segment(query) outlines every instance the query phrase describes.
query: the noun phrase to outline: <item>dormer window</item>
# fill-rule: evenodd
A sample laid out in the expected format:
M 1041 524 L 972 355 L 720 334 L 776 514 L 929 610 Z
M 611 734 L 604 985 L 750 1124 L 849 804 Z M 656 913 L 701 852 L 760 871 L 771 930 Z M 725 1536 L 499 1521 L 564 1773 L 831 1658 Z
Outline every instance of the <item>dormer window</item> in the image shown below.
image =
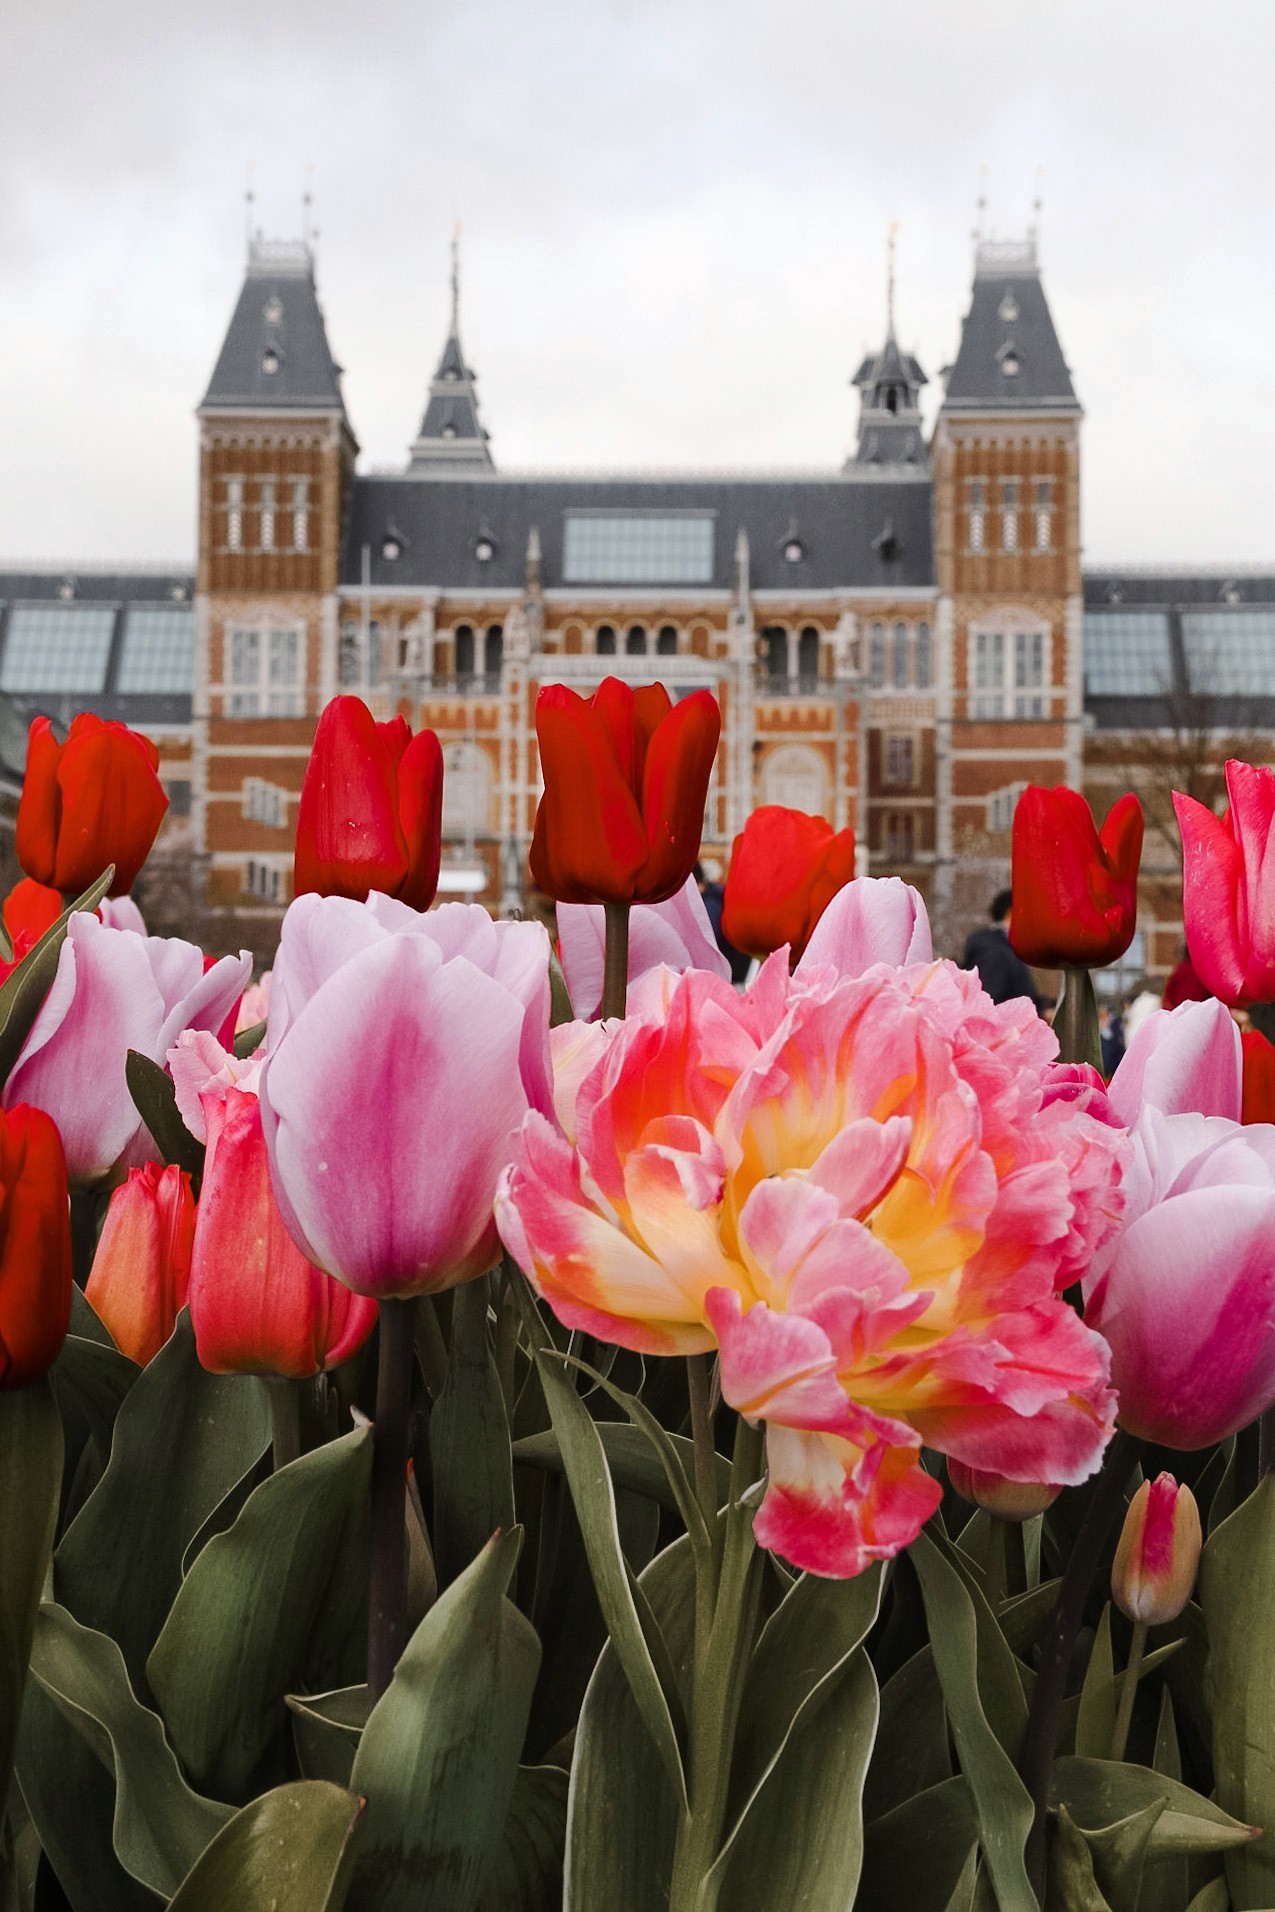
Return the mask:
M 805 556 L 805 546 L 799 537 L 791 536 L 783 544 L 783 556 L 786 562 L 793 564 L 799 563 Z
M 266 348 L 262 355 L 261 362 L 262 373 L 267 376 L 273 376 L 278 373 L 281 363 L 281 356 L 277 348 L 272 345 Z
M 381 542 L 381 555 L 383 560 L 387 562 L 397 562 L 402 554 L 402 545 L 398 536 L 391 532 L 387 532 Z
M 65 602 L 75 598 L 75 580 L 68 577 L 63 579 L 58 588 L 58 597 Z
M 1227 605 L 1234 606 L 1242 603 L 1242 593 L 1234 580 L 1228 580 L 1223 584 L 1219 594 L 1221 601 Z
M 999 367 L 1002 375 L 1010 378 L 1018 376 L 1021 370 L 1021 359 L 1016 345 L 1011 341 L 1002 346 L 998 354 Z
M 1012 290 L 1007 289 L 998 308 L 998 314 L 1003 323 L 1015 323 L 1019 319 L 1020 310 Z
M 473 553 L 475 558 L 479 563 L 484 564 L 491 562 L 495 556 L 497 547 L 494 538 L 489 532 L 481 531 L 475 541 L 473 547 Z
M 448 440 L 452 440 L 456 438 L 457 432 L 455 424 L 449 421 L 443 425 L 441 432 L 441 437 Z
M 263 316 L 266 324 L 270 326 L 276 326 L 281 323 L 283 316 L 282 302 L 277 295 L 272 295 L 267 301 L 263 310 Z

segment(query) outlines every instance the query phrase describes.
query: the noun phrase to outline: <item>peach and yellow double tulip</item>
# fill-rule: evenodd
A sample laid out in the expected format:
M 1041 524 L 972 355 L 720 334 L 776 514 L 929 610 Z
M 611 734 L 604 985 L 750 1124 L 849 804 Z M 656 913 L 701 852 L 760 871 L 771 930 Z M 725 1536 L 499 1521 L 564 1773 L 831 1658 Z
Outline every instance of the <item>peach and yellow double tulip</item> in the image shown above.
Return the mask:
M 780 954 L 742 997 L 715 975 L 654 970 L 635 987 L 626 1020 L 554 1031 L 556 1123 L 530 1113 L 496 1199 L 502 1238 L 563 1322 L 637 1350 L 667 1355 L 719 1349 L 723 1397 L 750 1421 L 767 1424 L 768 1487 L 754 1526 L 758 1540 L 806 1570 L 846 1577 L 908 1544 L 940 1501 L 940 1485 L 920 1464 L 923 1443 L 1009 1481 L 1075 1483 L 1096 1469 L 1114 1421 L 1106 1345 L 1061 1298 L 1118 1225 L 1124 1130 L 1047 1087 L 1056 1039 L 1025 1002 L 994 1006 L 973 977 L 944 962 L 872 967 L 858 977 L 809 961 L 795 977 Z

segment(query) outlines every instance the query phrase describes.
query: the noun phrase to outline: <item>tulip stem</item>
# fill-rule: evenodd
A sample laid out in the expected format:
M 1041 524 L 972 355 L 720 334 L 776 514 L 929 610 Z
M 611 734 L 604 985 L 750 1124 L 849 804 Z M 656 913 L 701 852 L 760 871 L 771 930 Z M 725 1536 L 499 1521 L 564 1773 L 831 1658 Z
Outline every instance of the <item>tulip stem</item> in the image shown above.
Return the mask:
M 605 907 L 604 981 L 601 1008 L 601 1018 L 624 1017 L 626 1009 L 629 950 L 630 905 L 607 903 Z
M 711 1379 L 708 1355 L 694 1354 L 686 1357 L 686 1363 L 693 1447 L 696 1494 L 710 1534 L 715 1533 L 718 1502 L 716 1480 L 716 1457 L 711 1398 Z
M 1142 1450 L 1142 1441 L 1119 1429 L 1108 1447 L 1101 1472 L 1072 1547 L 1041 1652 L 1019 1763 L 1019 1773 L 1032 1798 L 1035 1814 L 1025 1853 L 1028 1875 L 1040 1904 L 1044 1903 L 1047 1816 L 1051 1776 L 1060 1716 L 1074 1647 L 1093 1579 L 1111 1534 L 1123 1510 L 1127 1489 Z
M 1123 1678 L 1118 1709 L 1113 1730 L 1110 1757 L 1114 1762 L 1124 1760 L 1127 1741 L 1148 1633 L 1147 1622 L 1137 1620 L 1133 1626 L 1131 1645 Z
M 1269 1473 L 1275 1472 L 1275 1407 L 1268 1408 L 1260 1415 L 1258 1425 L 1258 1446 L 1259 1480 Z
M 367 1681 L 373 1696 L 379 1698 L 388 1686 L 405 1643 L 407 1466 L 409 1415 L 413 1364 L 416 1297 L 381 1299 L 379 1314 L 379 1357 L 376 1408 L 373 1431 Z
M 1063 989 L 1054 1024 L 1059 1040 L 1059 1060 L 1065 1063 L 1089 1063 L 1103 1074 L 1099 1020 L 1096 998 L 1089 969 L 1070 965 L 1063 971 Z
M 276 1473 L 299 1457 L 302 1451 L 301 1436 L 299 1384 L 283 1376 L 266 1376 L 271 1413 L 273 1469 Z

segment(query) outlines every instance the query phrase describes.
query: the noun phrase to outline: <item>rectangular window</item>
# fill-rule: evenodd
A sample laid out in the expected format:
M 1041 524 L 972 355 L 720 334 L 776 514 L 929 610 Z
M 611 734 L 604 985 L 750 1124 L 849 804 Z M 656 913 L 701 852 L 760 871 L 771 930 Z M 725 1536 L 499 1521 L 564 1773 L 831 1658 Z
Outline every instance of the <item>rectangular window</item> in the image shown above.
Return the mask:
M 1038 718 L 1048 715 L 1047 646 L 1046 634 L 1040 630 L 1024 632 L 976 632 L 973 641 L 974 664 L 970 714 L 973 719 Z
M 243 785 L 243 814 L 246 819 L 273 828 L 286 828 L 288 823 L 288 792 L 280 787 L 258 778 L 247 778 Z
M 194 675 L 195 614 L 192 607 L 131 605 L 128 610 L 116 687 L 120 693 L 192 695 Z
M 302 659 L 302 634 L 297 628 L 268 630 L 236 627 L 228 631 L 229 667 L 227 714 L 232 717 L 296 717 L 304 714 Z
M 232 551 L 240 551 L 243 541 L 243 519 L 244 481 L 240 478 L 228 478 L 226 482 L 226 547 Z
M 90 695 L 102 692 L 116 617 L 115 605 L 40 605 L 15 605 L 10 612 L 0 679 L 0 690 L 8 692 L 65 692 Z
M 1046 713 L 1044 690 L 1044 638 L 1042 632 L 1020 633 L 1014 635 L 1014 682 L 1013 715 L 1018 718 L 1043 717 Z
M 973 696 L 971 702 L 971 714 L 975 719 L 998 718 L 1004 714 L 1005 637 L 1003 633 L 979 631 L 975 638 Z
M 871 628 L 869 652 L 869 678 L 871 689 L 878 690 L 884 688 L 886 677 L 886 651 L 885 628 L 882 623 L 874 623 Z
M 270 551 L 274 549 L 275 539 L 275 486 L 273 481 L 263 481 L 261 489 L 260 524 L 260 546 L 263 551 Z
M 1275 677 L 1275 609 L 1254 606 L 1183 611 L 1182 630 L 1190 688 L 1197 696 L 1269 696 Z
M 914 738 L 910 735 L 889 734 L 885 739 L 883 778 L 884 784 L 896 786 L 912 786 L 914 782 Z
M 564 515 L 563 580 L 568 583 L 711 583 L 713 579 L 715 519 L 709 514 L 690 512 L 672 515 L 643 512 L 613 513 L 567 511 Z
M 292 544 L 294 551 L 303 552 L 308 549 L 308 481 L 296 478 L 292 483 Z
M 987 800 L 987 827 L 991 833 L 1006 833 L 1012 828 L 1013 816 L 1018 800 L 1026 786 L 1021 783 L 1014 783 L 991 794 Z
M 248 859 L 244 871 L 244 893 L 257 900 L 277 904 L 281 898 L 281 870 L 277 864 L 271 864 L 255 859 Z
M 885 818 L 885 853 L 887 861 L 894 863 L 907 863 L 913 860 L 914 852 L 914 819 L 910 812 L 887 812 Z
M 1084 613 L 1084 696 L 1120 696 L 1163 697 L 1173 692 L 1174 680 L 1168 615 L 1160 610 L 1103 610 Z
M 1050 481 L 1038 481 L 1035 490 L 1035 543 L 1037 551 L 1048 551 L 1051 547 L 1051 519 L 1052 489 Z
M 968 525 L 969 529 L 968 545 L 971 552 L 980 552 L 984 549 L 985 537 L 985 485 L 980 481 L 969 481 Z
M 1018 547 L 1018 517 L 1019 489 L 1017 481 L 1008 480 L 1003 483 L 1002 494 L 1002 548 L 1006 551 L 1015 551 Z

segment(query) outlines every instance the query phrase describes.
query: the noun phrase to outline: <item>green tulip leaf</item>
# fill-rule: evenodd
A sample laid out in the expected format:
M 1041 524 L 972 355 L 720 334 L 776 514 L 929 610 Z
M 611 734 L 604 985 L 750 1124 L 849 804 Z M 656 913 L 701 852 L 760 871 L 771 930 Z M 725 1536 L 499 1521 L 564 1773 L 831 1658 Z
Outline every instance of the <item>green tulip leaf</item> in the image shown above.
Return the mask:
M 919 1793 L 866 1827 L 864 1869 L 856 1912 L 945 1912 L 967 1866 L 969 1852 L 978 1845 L 979 1831 L 972 1792 L 964 1775 L 958 1775 Z
M 1191 1900 L 1185 1912 L 1232 1912 L 1230 1893 L 1225 1878 L 1210 1880 Z
M 568 1774 L 554 1766 L 519 1767 L 504 1834 L 477 1912 L 561 1912 L 568 1790 Z
M 198 1365 L 188 1313 L 182 1311 L 172 1336 L 134 1383 L 116 1418 L 110 1460 L 105 1474 L 64 1535 L 55 1557 L 59 1598 L 77 1618 L 117 1640 L 136 1691 L 144 1691 L 145 1663 L 178 1590 L 187 1546 L 242 1478 L 257 1466 L 272 1437 L 266 1389 L 254 1377 L 209 1375 Z
M 0 1507 L 3 1511 L 4 1536 L 0 1554 L 0 1823 L 8 1790 L 14 1746 L 36 1619 L 54 1538 L 63 1468 L 63 1431 L 52 1388 L 46 1378 L 19 1389 L 0 1390 Z
M 557 1027 L 576 1020 L 561 962 L 556 952 L 551 947 L 549 961 L 549 975 L 551 998 L 551 1027 Z
M 49 1377 L 68 1436 L 68 1447 L 82 1448 L 85 1440 L 92 1437 L 104 1467 L 109 1459 L 115 1421 L 121 1405 L 141 1372 L 136 1364 L 111 1345 L 70 1332 Z
M 303 1776 L 308 1779 L 323 1779 L 348 1788 L 354 1757 L 374 1701 L 369 1687 L 364 1683 L 313 1695 L 288 1694 L 285 1701 L 292 1714 L 293 1739 Z
M 981 1638 L 974 1597 L 959 1571 L 923 1530 L 908 1553 L 920 1581 L 934 1654 L 958 1756 L 976 1806 L 978 1838 L 1003 1912 L 1037 1912 L 1037 1903 L 1026 1873 L 1023 1850 L 1033 1819 L 1032 1802 L 985 1708 L 979 1675 L 997 1658 Z M 1005 1719 L 1025 1703 L 1015 1674 L 1016 1704 L 1005 1676 L 998 1682 L 995 1709 Z
M 1098 1883 L 1093 1852 L 1083 1833 L 1074 1825 L 1064 1805 L 1057 1814 L 1050 1841 L 1048 1873 L 1048 1904 L 1066 1908 L 1066 1912 L 1115 1912 Z
M 516 1531 L 495 1538 L 434 1604 L 410 1639 L 388 1688 L 368 1717 L 354 1761 L 350 1786 L 369 1801 L 350 1903 L 351 1912 L 476 1912 L 492 1873 L 509 1814 L 541 1651 L 533 1627 L 506 1597 L 522 1536 Z
M 147 1663 L 147 1675 L 177 1751 L 194 1782 L 221 1798 L 243 1799 L 255 1768 L 288 1719 L 283 1696 L 303 1684 L 327 1685 L 342 1671 L 315 1654 L 315 1635 L 321 1628 L 329 1639 L 360 1633 L 366 1595 L 366 1526 L 371 1467 L 371 1431 L 365 1427 L 304 1455 L 258 1485 L 229 1529 L 211 1538 L 189 1569 Z
M 509 1429 L 504 1399 L 488 1339 L 488 1289 L 483 1281 L 472 1281 L 459 1287 L 452 1296 L 451 1336 L 446 1380 L 431 1413 L 429 1434 L 434 1490 L 433 1552 L 440 1585 L 448 1585 L 477 1555 L 496 1531 L 509 1529 L 514 1524 L 514 1501 Z
M 231 1808 L 191 1790 L 164 1735 L 162 1721 L 135 1697 L 119 1648 L 111 1638 L 82 1625 L 60 1605 L 45 1603 L 37 1618 L 30 1667 L 31 1680 L 114 1781 L 113 1846 L 119 1862 L 132 1877 L 165 1897 L 171 1896 L 205 1847 L 231 1816 Z M 49 1746 L 35 1721 L 30 1733 L 25 1715 L 18 1753 L 18 1774 L 27 1806 L 60 1877 L 63 1856 L 84 1843 L 83 1800 L 61 1766 L 51 1766 Z
M 988 1721 L 999 1743 L 1012 1760 L 1016 1760 L 1026 1727 L 1027 1705 L 1024 1688 L 1030 1685 L 1031 1675 L 1018 1661 L 1008 1643 L 998 1618 L 984 1592 L 982 1576 L 958 1547 L 952 1545 L 936 1522 L 924 1536 L 961 1578 L 974 1611 L 977 1639 L 976 1673 L 979 1696 Z
M 96 881 L 62 913 L 0 986 L 0 1087 L 8 1080 L 54 979 L 70 918 L 76 911 L 95 911 L 105 896 L 114 878 L 114 865 L 109 866 Z
M 267 1022 L 263 1020 L 236 1034 L 233 1043 L 233 1053 L 236 1058 L 242 1060 L 251 1057 L 266 1038 L 267 1030 Z
M 679 1800 L 612 1641 L 603 1648 L 586 1691 L 575 1741 L 567 1824 L 565 1912 L 667 1912 Z M 666 1643 L 675 1672 L 683 1679 L 689 1674 L 693 1649 L 695 1574 L 691 1545 L 684 1536 L 656 1557 L 640 1576 L 643 1595 Z
M 658 1640 L 634 1595 L 630 1572 L 624 1559 L 617 1520 L 615 1494 L 599 1429 L 556 1358 L 539 1350 L 541 1331 L 538 1315 L 521 1281 L 513 1284 L 535 1345 L 537 1369 L 553 1424 L 607 1631 L 677 1796 L 686 1799 L 678 1725 L 682 1711 L 679 1693 L 662 1680 L 658 1669 L 668 1663 L 668 1648 Z M 650 1455 L 652 1470 L 663 1479 L 663 1469 L 642 1435 L 633 1430 Z
M 126 1061 L 126 1080 L 131 1098 L 166 1164 L 177 1166 L 191 1175 L 193 1191 L 198 1195 L 204 1166 L 205 1148 L 187 1127 L 177 1107 L 173 1080 L 164 1068 L 142 1053 L 129 1049 Z
M 947 1716 L 932 1650 L 927 1646 L 908 1660 L 882 1688 L 880 1723 L 865 1790 L 865 1815 L 870 1821 L 880 1818 L 916 1794 L 952 1777 Z
M 345 1902 L 358 1840 L 358 1826 L 364 1803 L 346 1790 L 315 1780 L 283 1785 L 260 1796 L 237 1813 L 208 1846 L 171 1901 L 170 1912 L 340 1912 Z
M 1236 1912 L 1275 1905 L 1275 1629 L 1271 1624 L 1271 1590 L 1275 1582 L 1275 1477 L 1267 1473 L 1250 1496 L 1210 1534 L 1202 1555 L 1199 1586 L 1209 1645 L 1208 1682 L 1212 1705 L 1215 1793 L 1220 1806 L 1266 1830 L 1253 1844 L 1227 1854 L 1226 1873 Z
M 1110 1757 L 1118 1700 L 1111 1633 L 1111 1605 L 1109 1601 L 1104 1605 L 1080 1695 L 1075 1736 L 1075 1753 L 1102 1760 Z
M 639 1494 L 673 1514 L 679 1513 L 679 1502 L 664 1468 L 645 1431 L 627 1420 L 623 1422 L 602 1421 L 595 1424 L 615 1489 Z M 517 1439 L 513 1447 L 513 1462 L 560 1474 L 565 1471 L 561 1445 L 555 1431 L 551 1429 Z M 693 1469 L 693 1442 L 684 1436 L 666 1432 L 666 1438 L 682 1469 Z M 729 1492 L 729 1461 L 725 1456 L 717 1455 L 717 1484 L 720 1506 Z
M 736 1912 L 773 1912 L 777 1907 L 816 1906 L 823 1912 L 851 1912 L 856 1902 L 863 1860 L 862 1793 L 878 1720 L 878 1687 L 866 1653 L 859 1648 L 829 1682 L 832 1691 L 801 1715 L 750 1803 L 725 1861 L 721 1903 Z
M 976 1912 L 979 1871 L 979 1849 L 975 1844 L 970 1850 L 960 1876 L 944 1908 L 944 1912 Z
M 1051 1804 L 1065 1805 L 1075 1823 L 1087 1833 L 1102 1831 L 1163 1801 L 1163 1809 L 1151 1833 L 1147 1848 L 1150 1856 L 1190 1852 L 1224 1852 L 1247 1846 L 1254 1839 L 1254 1828 L 1232 1817 L 1222 1807 L 1162 1773 L 1127 1762 L 1066 1756 L 1055 1761 L 1051 1783 Z

